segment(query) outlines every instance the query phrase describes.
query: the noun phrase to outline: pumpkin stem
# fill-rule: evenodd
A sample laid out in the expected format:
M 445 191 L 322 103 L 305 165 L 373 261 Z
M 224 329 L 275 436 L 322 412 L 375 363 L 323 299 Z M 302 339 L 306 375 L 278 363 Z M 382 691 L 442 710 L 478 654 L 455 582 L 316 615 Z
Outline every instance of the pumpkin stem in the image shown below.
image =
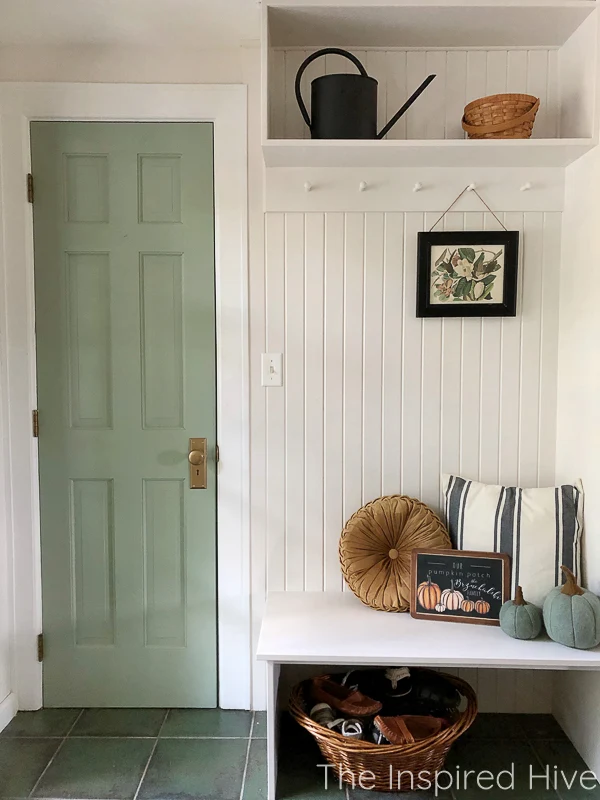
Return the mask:
M 584 590 L 577 584 L 576 579 L 572 571 L 567 567 L 563 565 L 561 569 L 566 577 L 566 581 L 562 588 L 561 593 L 569 596 L 582 595 L 584 594 Z
M 522 606 L 526 604 L 524 600 L 522 588 L 521 586 L 517 586 L 516 593 L 515 591 L 514 605 L 521 606 Z

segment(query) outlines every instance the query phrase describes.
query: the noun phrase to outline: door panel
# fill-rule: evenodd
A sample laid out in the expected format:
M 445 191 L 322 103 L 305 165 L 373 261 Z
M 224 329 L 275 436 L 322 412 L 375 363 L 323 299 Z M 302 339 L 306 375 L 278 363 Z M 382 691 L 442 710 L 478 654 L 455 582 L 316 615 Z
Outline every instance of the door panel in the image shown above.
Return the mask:
M 36 189 L 34 220 L 44 638 L 44 701 L 47 706 L 132 706 L 211 707 L 216 705 L 216 543 L 214 246 L 212 125 L 206 123 L 87 123 L 37 122 L 31 124 L 32 158 Z M 189 489 L 188 439 L 194 436 L 208 438 L 208 489 Z

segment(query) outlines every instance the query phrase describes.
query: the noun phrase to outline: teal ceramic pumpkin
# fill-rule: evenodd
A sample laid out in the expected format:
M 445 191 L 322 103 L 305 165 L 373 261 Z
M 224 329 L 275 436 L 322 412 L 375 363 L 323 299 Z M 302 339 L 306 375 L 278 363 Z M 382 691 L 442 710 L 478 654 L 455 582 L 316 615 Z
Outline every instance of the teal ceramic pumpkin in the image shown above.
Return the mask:
M 510 600 L 502 605 L 499 617 L 501 629 L 512 638 L 523 640 L 530 640 L 538 637 L 542 629 L 542 611 L 536 606 L 524 600 L 522 589 L 519 585 L 516 591 L 514 600 Z
M 566 583 L 562 586 L 558 586 L 549 593 L 544 602 L 543 611 L 543 618 L 547 632 L 551 639 L 566 646 L 582 649 L 591 649 L 600 643 L 600 599 L 593 593 L 578 586 L 574 575 L 566 566 L 561 567 L 566 577 Z

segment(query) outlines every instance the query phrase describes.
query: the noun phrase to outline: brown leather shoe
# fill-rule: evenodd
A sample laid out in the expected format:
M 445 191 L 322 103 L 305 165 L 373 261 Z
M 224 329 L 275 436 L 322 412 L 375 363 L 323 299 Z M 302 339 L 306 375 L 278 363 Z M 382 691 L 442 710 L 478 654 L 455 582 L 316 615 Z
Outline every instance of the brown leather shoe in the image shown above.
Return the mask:
M 374 722 L 375 726 L 391 744 L 406 744 L 430 737 L 440 732 L 447 725 L 446 720 L 434 717 L 415 715 L 402 715 L 393 717 L 384 717 L 376 716 Z
M 360 692 L 341 685 L 333 681 L 327 675 L 312 679 L 312 696 L 316 701 L 326 703 L 341 712 L 351 717 L 369 716 L 378 714 L 382 707 L 381 703 L 366 696 Z

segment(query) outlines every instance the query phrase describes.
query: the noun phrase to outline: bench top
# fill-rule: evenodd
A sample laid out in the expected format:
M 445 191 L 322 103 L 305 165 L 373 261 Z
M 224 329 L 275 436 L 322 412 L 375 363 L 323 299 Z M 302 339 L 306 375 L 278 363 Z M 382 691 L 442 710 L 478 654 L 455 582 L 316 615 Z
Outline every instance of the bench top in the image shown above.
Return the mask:
M 529 642 L 517 641 L 504 634 L 499 627 L 412 619 L 408 613 L 387 613 L 374 610 L 364 605 L 349 591 L 336 592 L 271 592 L 268 596 L 257 649 L 257 659 L 279 663 L 336 665 L 404 665 L 507 668 L 600 670 L 600 647 L 587 651 L 568 648 L 544 638 Z

